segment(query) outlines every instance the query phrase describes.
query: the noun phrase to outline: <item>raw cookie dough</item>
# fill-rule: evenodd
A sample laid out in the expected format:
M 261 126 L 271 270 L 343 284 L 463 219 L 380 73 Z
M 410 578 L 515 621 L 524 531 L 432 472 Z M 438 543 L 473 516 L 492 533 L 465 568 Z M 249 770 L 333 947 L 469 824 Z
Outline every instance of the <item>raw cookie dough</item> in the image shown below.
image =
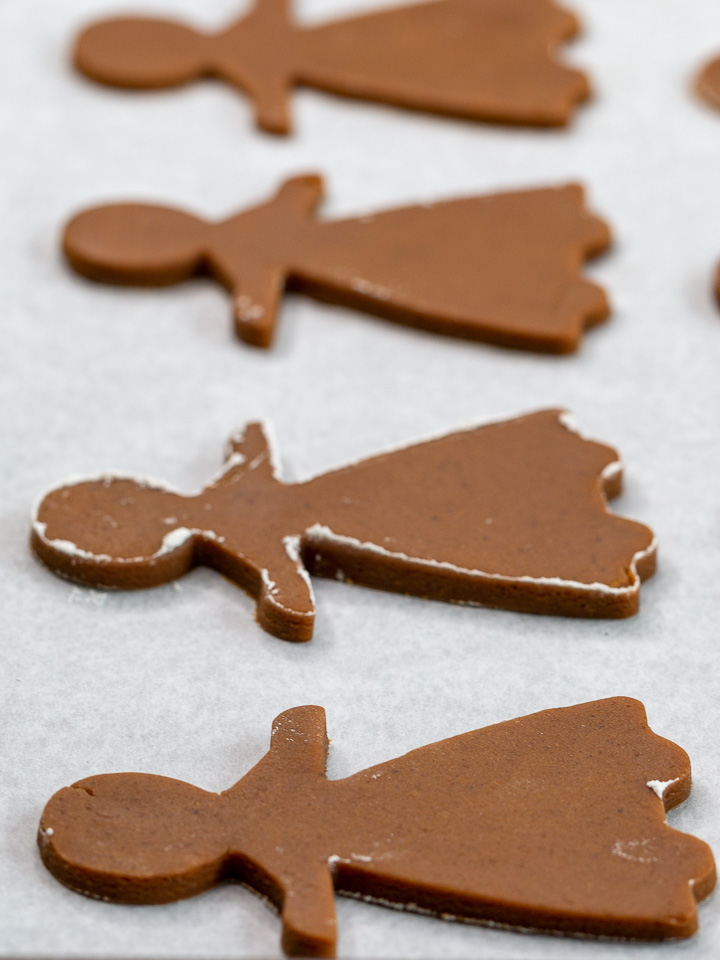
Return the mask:
M 324 772 L 328 747 L 323 708 L 315 706 L 296 707 L 275 719 L 269 753 L 233 787 L 218 795 L 177 780 L 137 772 L 90 777 L 56 793 L 43 812 L 38 839 L 43 862 L 58 880 L 80 893 L 122 903 L 162 903 L 190 897 L 228 879 L 241 881 L 267 898 L 281 911 L 286 954 L 333 957 L 337 941 L 334 892 L 449 919 L 471 919 L 552 932 L 654 940 L 691 936 L 697 926 L 696 906 L 715 886 L 713 854 L 703 841 L 669 828 L 664 812 L 687 798 L 691 785 L 689 758 L 681 748 L 650 731 L 641 702 L 617 697 L 565 708 L 548 710 L 440 741 L 341 780 L 328 781 Z
M 231 441 L 228 458 L 220 474 L 195 495 L 185 495 L 156 481 L 110 475 L 82 479 L 55 488 L 40 501 L 33 526 L 32 547 L 40 559 L 58 575 L 93 586 L 127 589 L 149 587 L 176 579 L 197 565 L 212 566 L 257 598 L 257 617 L 263 629 L 286 640 L 305 641 L 312 637 L 315 607 L 309 574 L 333 577 L 377 588 L 441 600 L 479 604 L 527 612 L 588 617 L 627 617 L 638 610 L 640 581 L 655 571 L 655 543 L 648 527 L 609 512 L 606 498 L 620 493 L 621 473 L 616 450 L 580 436 L 566 413 L 550 409 L 502 422 L 466 429 L 364 460 L 299 483 L 283 483 L 277 473 L 273 453 L 262 424 L 251 424 Z
M 249 14 L 219 33 L 208 35 L 178 21 L 138 18 L 104 20 L 89 26 L 79 37 L 73 58 L 78 69 L 94 80 L 114 86 L 141 89 L 165 88 L 209 76 L 219 78 L 244 91 L 252 99 L 259 128 L 282 135 L 291 131 L 290 97 L 294 86 L 313 87 L 336 94 L 470 119 L 545 126 L 566 124 L 577 104 L 590 96 L 586 74 L 562 65 L 554 56 L 556 48 L 579 32 L 576 17 L 549 0 L 438 0 L 379 11 L 311 27 L 296 26 L 288 0 L 258 0 Z
M 705 65 L 697 77 L 695 84 L 698 94 L 710 105 L 720 109 L 720 56 Z
M 322 198 L 323 181 L 311 174 L 286 181 L 271 200 L 218 223 L 209 223 L 179 209 L 145 204 L 104 205 L 83 211 L 71 220 L 64 234 L 63 250 L 76 272 L 106 283 L 155 286 L 173 284 L 208 271 L 232 293 L 237 334 L 245 341 L 265 348 L 272 342 L 280 300 L 285 288 L 439 333 L 526 349 L 562 353 L 576 350 L 583 329 L 604 320 L 609 313 L 605 291 L 581 277 L 582 260 L 605 250 L 611 241 L 607 225 L 585 209 L 583 189 L 577 185 L 465 198 L 396 209 L 348 220 L 322 221 L 313 213 Z

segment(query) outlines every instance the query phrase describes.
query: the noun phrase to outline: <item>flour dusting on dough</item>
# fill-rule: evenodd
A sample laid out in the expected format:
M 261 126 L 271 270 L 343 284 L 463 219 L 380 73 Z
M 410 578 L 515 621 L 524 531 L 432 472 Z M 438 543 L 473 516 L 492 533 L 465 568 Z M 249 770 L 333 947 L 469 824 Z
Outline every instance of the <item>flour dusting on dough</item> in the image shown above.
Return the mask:
M 647 781 L 647 786 L 661 799 L 663 799 L 664 794 L 668 787 L 679 781 L 680 778 L 675 778 L 666 781 L 654 780 Z
M 441 569 L 477 578 L 509 583 L 532 583 L 541 586 L 552 586 L 571 589 L 578 592 L 599 593 L 618 596 L 635 594 L 639 588 L 640 581 L 637 571 L 637 564 L 655 552 L 655 539 L 647 549 L 637 552 L 632 559 L 629 569 L 631 583 L 627 586 L 615 587 L 599 582 L 585 583 L 553 577 L 510 576 L 459 567 L 451 562 L 412 557 L 400 552 L 391 551 L 371 542 L 363 542 L 353 537 L 336 534 L 325 525 L 315 524 L 306 531 L 307 538 L 316 546 L 324 543 L 344 547 L 349 547 L 364 552 L 372 553 L 385 557 L 415 564 L 420 567 L 432 569 Z

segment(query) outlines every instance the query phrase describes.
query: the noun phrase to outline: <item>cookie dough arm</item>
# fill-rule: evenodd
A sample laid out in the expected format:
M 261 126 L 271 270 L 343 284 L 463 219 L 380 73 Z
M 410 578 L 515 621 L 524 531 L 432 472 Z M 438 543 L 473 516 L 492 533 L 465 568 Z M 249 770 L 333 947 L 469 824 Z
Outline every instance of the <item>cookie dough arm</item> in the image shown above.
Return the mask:
M 285 77 L 278 76 L 274 78 L 267 80 L 261 88 L 257 88 L 253 93 L 253 99 L 257 126 L 266 132 L 279 135 L 285 135 L 292 132 L 292 124 L 290 104 L 291 86 Z
M 335 957 L 337 933 L 333 879 L 329 867 L 325 864 L 318 864 L 316 868 L 308 865 L 297 883 L 286 888 L 282 914 L 282 948 L 290 956 Z
M 257 125 L 261 129 L 273 134 L 284 135 L 292 132 L 292 123 L 290 101 L 292 87 L 291 72 L 292 27 L 291 0 L 257 0 L 251 15 L 265 39 L 267 53 L 252 94 Z M 268 64 L 274 62 L 276 68 L 268 70 Z
M 262 586 L 257 605 L 257 618 L 262 628 L 281 639 L 302 642 L 310 640 L 313 632 L 315 613 L 315 602 L 310 578 L 302 562 L 298 537 L 286 537 L 269 564 L 261 572 Z
M 299 216 L 304 219 L 312 219 L 316 210 L 324 197 L 324 182 L 321 175 L 314 173 L 309 173 L 290 178 L 281 185 L 271 202 L 274 205 L 285 208 L 288 215 Z
M 269 347 L 273 339 L 278 311 L 285 285 L 285 274 L 282 268 L 258 264 L 248 266 L 242 273 L 240 284 L 234 291 L 233 309 L 236 332 L 239 337 L 246 342 L 258 347 Z
M 334 957 L 336 941 L 336 924 L 333 877 L 329 865 L 321 859 L 314 860 L 306 857 L 302 863 L 293 865 L 288 872 L 290 879 L 285 883 L 282 916 L 283 928 L 282 945 L 287 955 Z M 290 709 L 274 719 L 270 754 L 272 762 L 278 763 L 286 776 L 293 775 L 298 796 L 309 795 L 316 787 L 317 780 L 326 780 L 326 761 L 329 742 L 326 729 L 325 712 L 321 707 L 309 705 Z
M 293 36 L 298 30 L 293 24 L 290 0 L 256 0 L 252 10 L 220 35 L 221 51 L 219 73 L 243 90 L 252 100 L 258 127 L 270 133 L 289 134 L 292 126 L 290 99 L 293 82 Z
M 246 262 L 233 278 L 234 288 L 234 314 L 237 334 L 242 339 L 254 345 L 265 347 L 270 345 L 273 337 L 277 314 L 286 282 L 289 265 L 279 265 L 266 262 Z M 290 224 L 314 220 L 314 213 L 323 196 L 323 180 L 319 175 L 309 174 L 287 179 L 266 206 L 280 222 Z
M 267 422 L 260 421 L 248 423 L 240 430 L 231 436 L 225 448 L 225 455 L 226 459 L 239 454 L 250 470 L 263 466 L 269 466 L 271 475 L 279 474 L 279 468 L 277 462 L 277 454 L 273 446 L 270 432 L 271 428 Z

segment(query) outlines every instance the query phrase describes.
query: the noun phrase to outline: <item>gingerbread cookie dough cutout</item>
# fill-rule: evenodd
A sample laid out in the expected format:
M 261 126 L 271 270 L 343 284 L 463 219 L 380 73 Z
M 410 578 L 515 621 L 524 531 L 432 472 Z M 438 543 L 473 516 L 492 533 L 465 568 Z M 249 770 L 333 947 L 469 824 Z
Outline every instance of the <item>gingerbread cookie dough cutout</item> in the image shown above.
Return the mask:
M 270 752 L 234 786 L 218 795 L 170 778 L 134 772 L 90 777 L 54 794 L 43 812 L 37 840 L 44 863 L 57 879 L 82 894 L 121 903 L 164 903 L 194 896 L 225 880 L 239 880 L 271 901 L 282 915 L 282 946 L 289 956 L 333 957 L 337 945 L 334 893 L 451 919 L 479 921 L 563 934 L 656 940 L 691 936 L 697 927 L 696 904 L 711 893 L 716 880 L 713 854 L 703 841 L 668 827 L 664 812 L 685 800 L 691 789 L 690 762 L 682 748 L 650 731 L 642 703 L 619 696 L 571 707 L 547 710 L 434 743 L 341 780 L 328 781 L 325 771 L 328 743 L 322 707 L 301 706 L 281 714 L 273 723 Z
M 347 220 L 319 220 L 314 213 L 323 195 L 323 178 L 312 174 L 287 180 L 271 200 L 214 224 L 175 208 L 138 203 L 105 205 L 85 210 L 72 219 L 64 232 L 63 249 L 71 265 L 78 273 L 100 282 L 162 287 L 208 272 L 232 293 L 236 333 L 246 342 L 265 348 L 272 343 L 280 301 L 286 289 L 442 334 L 524 349 L 557 353 L 574 352 L 584 329 L 604 320 L 610 311 L 604 290 L 581 277 L 582 261 L 607 249 L 611 239 L 607 225 L 585 208 L 583 188 L 572 185 L 465 198 L 394 209 Z
M 250 13 L 217 34 L 203 33 L 179 21 L 130 17 L 98 21 L 83 30 L 74 50 L 74 65 L 89 78 L 111 86 L 138 89 L 156 89 L 185 84 L 204 77 L 218 78 L 243 91 L 253 102 L 258 127 L 274 134 L 288 134 L 292 126 L 290 100 L 294 86 L 311 87 L 339 95 L 474 120 L 541 126 L 566 125 L 576 105 L 590 96 L 586 74 L 562 65 L 554 51 L 578 32 L 577 18 L 550 0 L 441 0 L 398 7 L 308 27 L 295 24 L 289 0 L 257 0 Z
M 266 631 L 286 640 L 305 641 L 312 637 L 315 609 L 310 575 L 330 577 L 372 587 L 439 600 L 491 606 L 525 612 L 586 617 L 626 618 L 638 610 L 640 581 L 655 570 L 655 541 L 648 527 L 609 512 L 606 498 L 620 493 L 621 473 L 616 450 L 580 436 L 566 412 L 550 410 L 467 429 L 370 458 L 295 484 L 280 480 L 267 432 L 257 423 L 232 439 L 223 471 L 195 495 L 183 494 L 159 482 L 108 474 L 58 486 L 43 497 L 33 518 L 32 549 L 59 576 L 95 587 L 126 589 L 150 587 L 177 579 L 199 564 L 215 568 L 257 598 L 257 620 Z

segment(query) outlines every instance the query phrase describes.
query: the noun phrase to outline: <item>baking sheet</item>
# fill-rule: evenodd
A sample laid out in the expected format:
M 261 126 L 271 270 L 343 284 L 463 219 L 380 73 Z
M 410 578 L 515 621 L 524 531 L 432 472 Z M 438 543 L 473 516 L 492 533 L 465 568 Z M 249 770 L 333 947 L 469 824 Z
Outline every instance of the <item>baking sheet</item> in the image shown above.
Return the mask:
M 331 738 L 330 776 L 341 777 L 429 742 L 537 710 L 620 694 L 643 699 L 653 729 L 687 748 L 695 769 L 693 797 L 668 820 L 720 848 L 720 660 L 719 313 L 711 298 L 710 271 L 720 252 L 720 117 L 691 98 L 688 83 L 701 61 L 720 46 L 720 7 L 712 0 L 574 0 L 587 29 L 568 57 L 591 72 L 597 93 L 569 131 L 506 130 L 341 100 L 310 91 L 295 94 L 296 137 L 277 140 L 254 131 L 248 101 L 216 83 L 142 96 L 100 88 L 74 75 L 66 64 L 69 39 L 87 19 L 115 12 L 109 0 L 5 0 L 0 9 L 1 330 L 0 609 L 3 615 L 0 685 L 0 956 L 208 958 L 279 957 L 280 923 L 259 898 L 233 885 L 169 906 L 127 907 L 94 902 L 67 891 L 41 866 L 34 836 L 42 807 L 55 790 L 89 774 L 134 770 L 180 778 L 214 791 L 232 785 L 267 749 L 272 718 L 287 707 L 314 702 L 326 707 Z M 584 430 L 618 447 L 626 463 L 626 491 L 615 509 L 654 526 L 660 549 L 659 573 L 643 587 L 641 614 L 632 620 L 587 622 L 444 605 L 316 579 L 316 639 L 297 646 L 266 635 L 254 622 L 252 600 L 212 571 L 199 569 L 179 583 L 147 592 L 107 594 L 68 585 L 41 568 L 26 548 L 34 496 L 67 475 L 108 468 L 153 474 L 191 490 L 216 471 L 226 436 L 253 417 L 274 421 L 286 477 L 298 478 L 458 424 L 558 405 L 572 409 Z M 207 281 L 159 291 L 98 287 L 68 272 L 58 253 L 59 226 L 80 206 L 111 199 L 164 199 L 218 217 L 266 197 L 285 176 L 316 169 L 328 178 L 327 214 L 348 215 L 395 205 L 485 191 L 579 180 L 587 185 L 591 207 L 611 221 L 615 248 L 587 272 L 608 288 L 615 308 L 611 322 L 588 333 L 576 357 L 534 356 L 431 335 L 294 296 L 284 302 L 276 347 L 267 353 L 241 345 L 232 336 L 228 297 Z M 700 933 L 690 942 L 667 946 L 567 940 L 443 922 L 337 898 L 341 957 L 596 958 L 712 957 L 720 950 L 720 910 L 712 899 L 700 907 Z M 153 0 L 134 9 L 177 13 L 209 28 L 238 12 L 234 0 Z M 373 6 L 347 0 L 302 0 L 299 16 L 309 21 Z

